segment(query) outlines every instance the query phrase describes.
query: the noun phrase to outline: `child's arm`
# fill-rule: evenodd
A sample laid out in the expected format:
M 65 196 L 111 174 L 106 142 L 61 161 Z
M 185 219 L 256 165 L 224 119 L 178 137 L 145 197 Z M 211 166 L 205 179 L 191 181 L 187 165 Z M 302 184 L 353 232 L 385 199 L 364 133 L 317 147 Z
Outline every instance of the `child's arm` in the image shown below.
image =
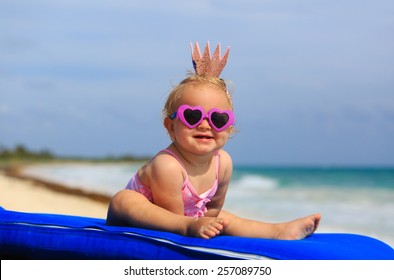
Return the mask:
M 165 154 L 161 154 L 154 158 L 150 164 L 145 169 L 142 176 L 140 178 L 145 184 L 150 186 L 152 193 L 154 204 L 174 213 L 182 215 L 184 214 L 184 205 L 182 197 L 182 185 L 184 180 L 183 171 L 178 161 L 172 156 Z
M 228 188 L 231 179 L 232 173 L 232 160 L 228 153 L 223 150 L 220 150 L 219 154 L 220 156 L 219 175 L 219 182 L 218 189 L 215 195 L 212 199 L 206 206 L 208 210 L 205 214 L 205 216 L 214 217 L 218 216 L 223 206 Z

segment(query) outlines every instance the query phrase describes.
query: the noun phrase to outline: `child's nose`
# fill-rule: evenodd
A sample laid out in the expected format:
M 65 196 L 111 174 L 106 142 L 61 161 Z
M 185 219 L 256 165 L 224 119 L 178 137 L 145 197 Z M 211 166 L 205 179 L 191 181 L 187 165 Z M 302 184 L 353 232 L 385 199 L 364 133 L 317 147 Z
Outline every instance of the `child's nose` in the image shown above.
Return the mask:
M 198 126 L 201 128 L 206 128 L 210 129 L 211 127 L 208 121 L 208 118 L 204 118 L 200 125 Z

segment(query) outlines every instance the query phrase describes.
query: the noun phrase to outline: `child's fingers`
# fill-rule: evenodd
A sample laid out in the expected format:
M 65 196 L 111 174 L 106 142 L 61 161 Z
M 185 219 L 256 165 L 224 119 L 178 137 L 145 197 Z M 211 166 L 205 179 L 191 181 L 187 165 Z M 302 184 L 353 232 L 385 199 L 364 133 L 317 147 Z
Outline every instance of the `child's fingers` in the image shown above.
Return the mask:
M 200 237 L 207 239 L 214 237 L 219 234 L 220 234 L 220 231 L 214 227 L 212 226 L 206 226 L 201 229 L 200 234 L 199 232 Z

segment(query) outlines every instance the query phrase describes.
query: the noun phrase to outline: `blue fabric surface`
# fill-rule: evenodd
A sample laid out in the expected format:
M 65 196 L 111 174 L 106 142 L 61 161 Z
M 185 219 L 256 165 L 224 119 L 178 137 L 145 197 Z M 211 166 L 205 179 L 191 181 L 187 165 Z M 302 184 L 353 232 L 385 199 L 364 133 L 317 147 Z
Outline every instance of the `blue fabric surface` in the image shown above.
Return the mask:
M 264 258 L 290 260 L 294 259 L 303 260 L 337 260 L 358 259 L 373 260 L 394 259 L 394 250 L 386 244 L 378 240 L 366 236 L 351 234 L 314 234 L 302 240 L 292 241 L 220 236 L 207 240 L 182 236 L 170 233 L 138 228 L 106 226 L 105 220 L 93 218 L 51 214 L 23 213 L 0 209 L 0 255 L 2 259 L 148 259 L 247 259 Z

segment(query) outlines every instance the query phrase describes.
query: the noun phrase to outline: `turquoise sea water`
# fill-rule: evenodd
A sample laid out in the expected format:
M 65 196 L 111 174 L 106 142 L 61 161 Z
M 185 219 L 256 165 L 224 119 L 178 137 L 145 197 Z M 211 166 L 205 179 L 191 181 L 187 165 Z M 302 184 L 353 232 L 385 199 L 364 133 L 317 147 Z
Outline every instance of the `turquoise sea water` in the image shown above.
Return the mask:
M 339 232 L 356 233 L 371 236 L 379 239 L 394 247 L 394 168 L 312 168 L 241 166 L 236 166 L 225 204 L 225 209 L 236 213 L 241 216 L 272 222 L 280 222 L 294 219 L 314 213 L 321 213 L 323 217 L 318 232 Z M 131 176 L 141 164 L 129 164 L 109 163 L 89 164 L 76 163 L 70 164 L 37 165 L 27 168 L 25 173 L 65 184 L 71 187 L 83 188 L 107 194 L 112 195 L 124 187 Z

